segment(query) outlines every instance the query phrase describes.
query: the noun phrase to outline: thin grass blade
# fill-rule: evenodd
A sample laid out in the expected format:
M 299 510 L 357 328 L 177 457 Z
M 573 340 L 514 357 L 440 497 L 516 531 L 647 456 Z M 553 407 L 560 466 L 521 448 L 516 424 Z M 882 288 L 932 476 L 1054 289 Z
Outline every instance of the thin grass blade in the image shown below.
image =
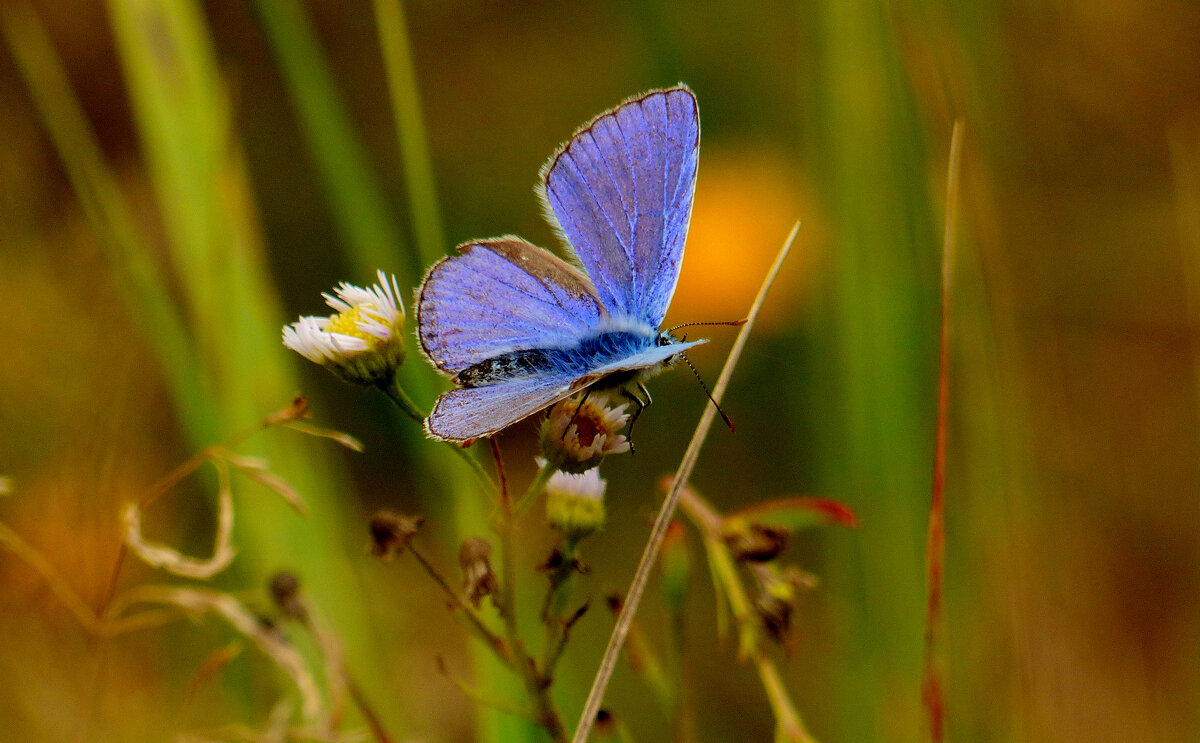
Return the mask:
M 946 438 L 949 400 L 949 357 L 954 246 L 957 224 L 958 188 L 964 125 L 959 119 L 953 127 L 948 168 L 945 225 L 943 248 L 937 409 L 933 473 L 926 550 L 927 586 L 927 602 L 925 628 L 925 653 L 921 688 L 922 704 L 926 717 L 927 732 L 932 743 L 941 743 L 944 735 L 945 709 L 943 686 L 945 670 L 943 608 L 945 542 L 944 519 L 944 493 Z
M 716 404 L 705 408 L 654 523 L 626 599 L 623 610 L 612 633 L 574 735 L 572 743 L 584 743 L 588 738 L 630 627 L 638 609 L 645 587 L 683 489 L 686 485 L 708 432 L 716 416 Z M 727 387 L 770 288 L 774 282 L 798 234 L 801 223 L 797 222 L 788 236 L 768 272 L 752 305 L 746 321 L 739 332 L 712 393 L 713 403 L 719 404 Z

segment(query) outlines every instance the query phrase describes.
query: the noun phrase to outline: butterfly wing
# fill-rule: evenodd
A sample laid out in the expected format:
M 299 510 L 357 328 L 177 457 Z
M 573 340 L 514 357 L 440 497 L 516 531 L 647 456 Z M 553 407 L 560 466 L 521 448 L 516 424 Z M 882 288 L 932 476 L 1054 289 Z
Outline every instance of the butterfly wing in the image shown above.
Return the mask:
M 697 103 L 689 88 L 684 86 L 652 91 L 629 100 L 585 125 L 543 168 L 541 193 L 548 217 L 575 250 L 594 285 L 603 306 L 613 315 L 637 319 L 659 328 L 677 284 L 692 204 L 698 164 L 699 124 Z
M 430 269 L 417 299 L 418 334 L 425 353 L 444 373 L 455 375 L 472 366 L 522 349 L 571 348 L 595 332 L 606 314 L 655 329 L 662 323 L 678 278 L 696 178 L 699 135 L 698 110 L 691 91 L 681 86 L 635 97 L 588 123 L 543 169 L 541 192 L 548 216 L 575 250 L 588 276 L 546 252 L 514 237 L 471 242 Z M 649 368 L 697 343 L 651 347 L 582 374 L 559 369 L 498 383 L 452 390 L 442 395 L 425 423 L 430 436 L 456 442 L 487 436 L 582 389 L 613 372 Z
M 424 423 L 428 434 L 439 439 L 459 442 L 488 436 L 582 389 L 595 380 L 596 376 L 578 377 L 559 373 L 519 379 L 489 386 L 455 389 L 443 394 Z
M 572 345 L 595 327 L 602 311 L 594 288 L 581 272 L 547 251 L 512 236 L 469 242 L 458 247 L 459 255 L 444 258 L 430 269 L 419 290 L 417 301 L 418 336 L 425 354 L 442 372 L 452 375 L 476 364 L 514 350 Z

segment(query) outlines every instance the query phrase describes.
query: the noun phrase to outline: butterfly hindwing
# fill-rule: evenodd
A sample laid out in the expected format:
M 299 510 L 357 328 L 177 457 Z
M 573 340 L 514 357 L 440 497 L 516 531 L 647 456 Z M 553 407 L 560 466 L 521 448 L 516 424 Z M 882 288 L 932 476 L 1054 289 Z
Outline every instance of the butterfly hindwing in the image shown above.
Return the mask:
M 561 374 L 549 374 L 544 376 L 527 378 L 481 387 L 453 389 L 440 396 L 425 424 L 427 432 L 438 439 L 461 442 L 490 435 L 582 389 L 596 379 L 591 376 L 584 378 Z
M 678 280 L 696 180 L 699 142 L 699 121 L 696 100 L 688 88 L 681 86 L 650 92 L 630 100 L 593 120 L 576 134 L 544 167 L 541 192 L 549 213 L 584 265 L 604 307 L 612 314 L 637 319 L 655 328 L 661 324 Z
M 679 342 L 649 347 L 626 357 L 595 368 L 591 372 L 594 376 L 601 377 L 618 372 L 639 370 L 652 368 L 689 349 L 707 342 L 707 338 L 695 341 Z
M 439 369 L 450 374 L 516 349 L 575 344 L 595 326 L 602 311 L 595 290 L 583 273 L 546 251 L 514 237 L 472 241 L 459 247 L 459 255 L 447 257 L 430 268 L 417 297 L 418 333 L 423 350 Z

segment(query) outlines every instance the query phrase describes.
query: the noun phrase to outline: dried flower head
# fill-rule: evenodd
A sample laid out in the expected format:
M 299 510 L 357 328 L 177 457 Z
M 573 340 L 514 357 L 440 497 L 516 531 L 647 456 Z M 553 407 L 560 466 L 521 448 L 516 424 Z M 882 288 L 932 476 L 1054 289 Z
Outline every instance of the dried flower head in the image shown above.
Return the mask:
M 787 546 L 790 533 L 787 528 L 775 524 L 750 522 L 737 518 L 724 520 L 721 532 L 722 538 L 739 562 L 768 562 L 775 559 Z
M 608 739 L 614 737 L 618 732 L 618 723 L 609 710 L 601 708 L 597 713 L 595 725 L 595 729 L 598 737 L 602 739 Z
M 346 381 L 367 386 L 389 382 L 403 361 L 405 353 L 402 331 L 405 313 L 396 281 L 379 271 L 377 284 L 366 289 L 343 282 L 335 291 L 335 295 L 323 294 L 328 305 L 338 312 L 328 317 L 303 316 L 297 321 L 283 328 L 284 345 L 329 370 Z
M 613 405 L 609 393 L 599 392 L 572 396 L 555 404 L 549 411 L 541 427 L 539 443 L 543 456 L 557 468 L 565 472 L 579 474 L 598 466 L 605 456 L 630 451 L 630 445 L 626 437 L 618 433 L 626 426 L 630 416 L 626 413 L 627 404 Z
M 484 597 L 493 594 L 498 587 L 497 578 L 490 561 L 491 545 L 481 538 L 474 537 L 464 541 L 460 548 L 459 561 L 463 574 L 463 592 L 467 599 L 477 608 Z
M 273 576 L 269 583 L 269 589 L 273 601 L 283 615 L 303 622 L 307 621 L 308 615 L 300 591 L 299 579 L 292 573 L 285 571 L 280 571 Z
M 603 526 L 606 514 L 603 500 L 606 484 L 595 468 L 580 474 L 574 474 L 558 471 L 551 476 L 546 485 L 546 514 L 549 525 L 569 539 L 577 541 L 591 534 Z
M 791 634 L 791 620 L 801 593 L 815 588 L 818 583 L 817 577 L 792 565 L 781 571 L 770 566 L 760 566 L 756 568 L 760 586 L 760 594 L 755 601 L 755 608 L 770 636 L 791 653 L 794 638 Z
M 408 517 L 387 510 L 377 512 L 370 521 L 370 532 L 372 539 L 372 553 L 386 561 L 403 552 L 416 534 L 424 519 L 420 516 Z
M 761 619 L 765 628 L 771 637 L 790 651 L 790 639 L 791 619 L 794 607 L 793 598 L 787 591 L 774 587 L 764 587 L 763 591 L 755 601 L 755 608 Z

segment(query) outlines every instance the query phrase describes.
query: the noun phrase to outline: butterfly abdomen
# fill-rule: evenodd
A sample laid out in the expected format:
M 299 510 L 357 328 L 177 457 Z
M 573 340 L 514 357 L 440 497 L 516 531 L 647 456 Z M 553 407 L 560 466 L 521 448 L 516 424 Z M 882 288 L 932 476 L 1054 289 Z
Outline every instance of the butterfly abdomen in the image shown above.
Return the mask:
M 462 370 L 455 375 L 454 382 L 464 387 L 478 387 L 547 374 L 569 374 L 579 376 L 617 360 L 627 358 L 656 345 L 656 335 L 636 331 L 617 330 L 601 332 L 582 338 L 575 346 L 523 349 L 497 355 Z
M 524 349 L 505 353 L 485 360 L 464 369 L 456 374 L 453 381 L 462 387 L 479 387 L 520 378 L 540 375 L 556 367 L 551 358 L 552 351 L 548 349 Z

